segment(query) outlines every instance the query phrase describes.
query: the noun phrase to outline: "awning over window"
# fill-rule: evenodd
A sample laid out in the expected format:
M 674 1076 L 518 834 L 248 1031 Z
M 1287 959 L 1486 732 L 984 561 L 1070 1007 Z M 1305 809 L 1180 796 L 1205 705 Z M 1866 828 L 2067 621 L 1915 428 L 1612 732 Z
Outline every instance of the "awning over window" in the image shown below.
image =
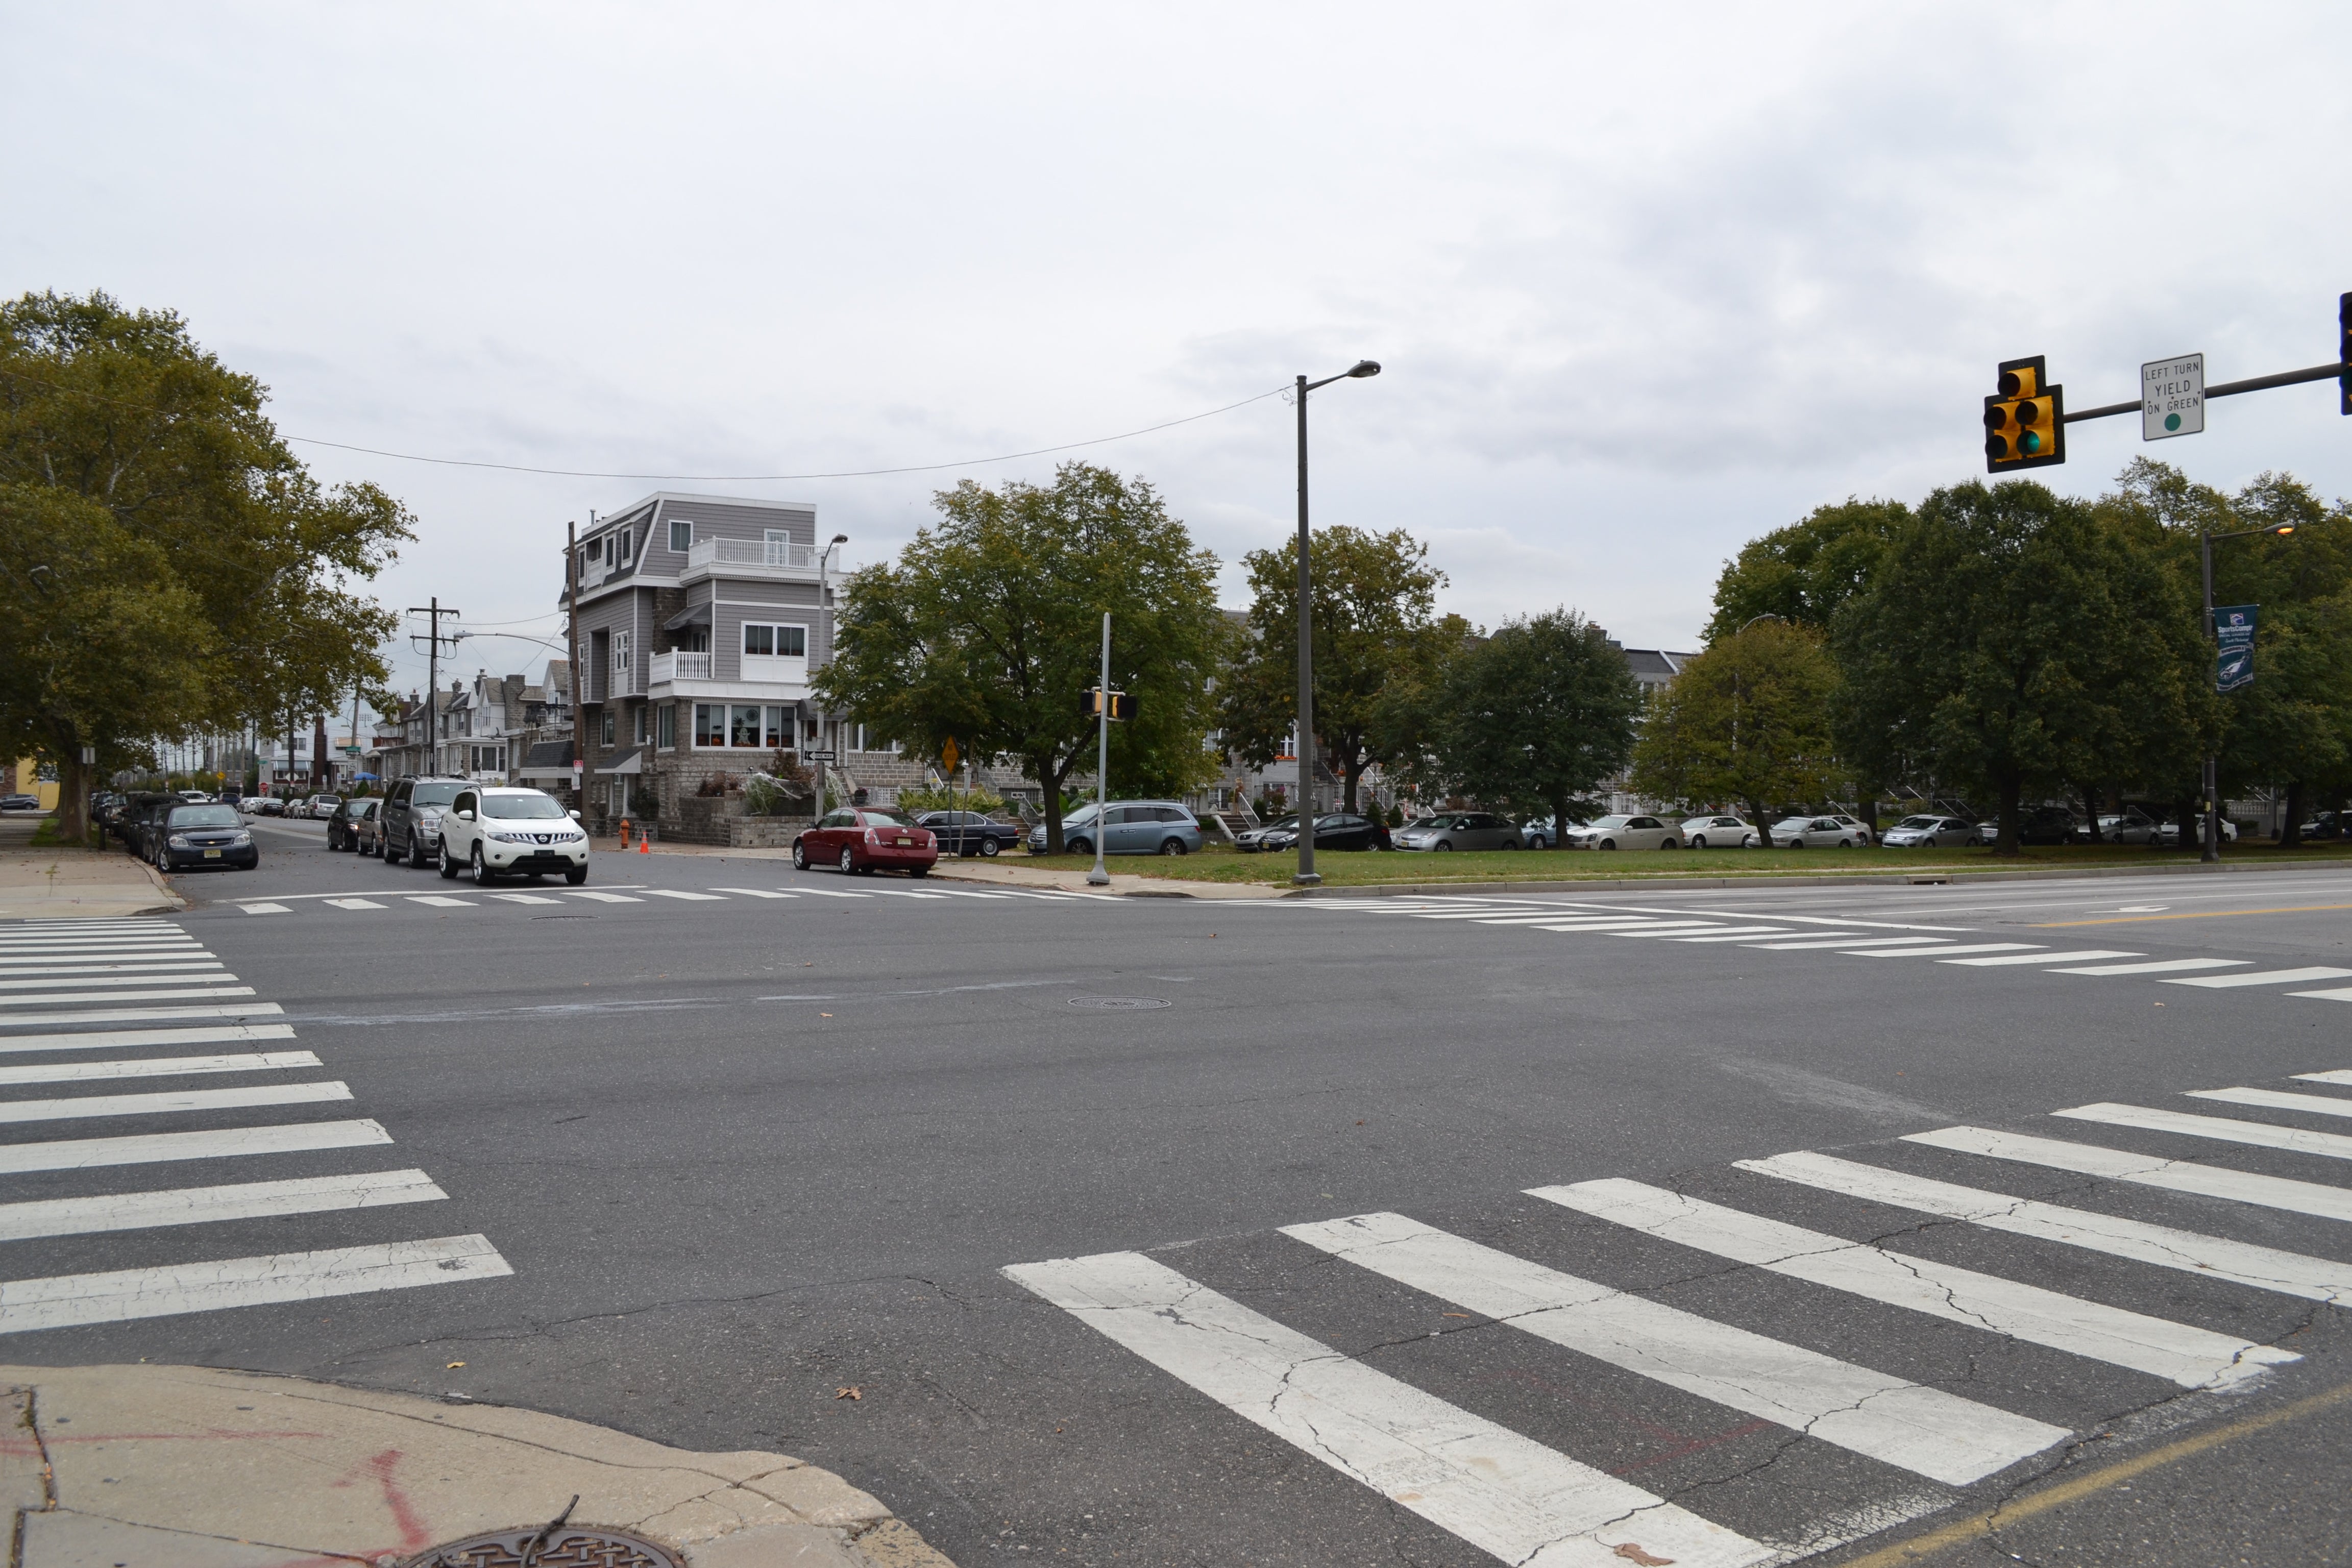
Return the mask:
M 634 748 L 614 761 L 596 766 L 594 770 L 601 776 L 637 776 L 643 773 L 643 748 Z
M 665 630 L 675 631 L 689 626 L 711 624 L 712 613 L 710 604 L 706 602 L 688 605 L 663 624 Z

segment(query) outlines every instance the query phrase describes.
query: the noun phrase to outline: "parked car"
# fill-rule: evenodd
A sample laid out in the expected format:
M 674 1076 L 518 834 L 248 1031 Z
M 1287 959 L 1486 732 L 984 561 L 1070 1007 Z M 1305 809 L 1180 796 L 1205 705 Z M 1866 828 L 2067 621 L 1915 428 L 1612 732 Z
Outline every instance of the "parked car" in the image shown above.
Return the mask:
M 1960 818 L 1937 816 L 1915 816 L 1906 817 L 1886 830 L 1881 841 L 1885 847 L 1939 847 L 1982 845 L 1985 840 L 1978 826 Z
M 529 787 L 467 784 L 458 789 L 439 824 L 437 867 L 442 879 L 453 879 L 464 869 L 477 885 L 486 886 L 507 875 L 540 876 L 560 871 L 573 887 L 586 883 L 591 850 L 586 831 L 550 794 Z
M 352 850 L 361 857 L 382 857 L 383 847 L 382 833 L 382 797 L 373 797 L 356 805 L 364 805 L 367 808 L 364 814 L 354 812 L 348 818 Z
M 2333 839 L 2342 837 L 2352 832 L 2352 815 L 2332 811 L 2320 811 L 2311 819 L 2299 825 L 2299 836 L 2305 839 Z
M 1179 856 L 1200 850 L 1205 841 L 1199 825 L 1189 809 L 1174 801 L 1117 801 L 1102 808 L 1103 826 L 1097 829 L 1097 807 L 1088 805 L 1063 820 L 1065 852 L 1089 855 L 1095 853 L 1098 831 L 1105 855 L 1150 854 Z M 1045 852 L 1046 832 L 1042 823 L 1029 833 L 1028 845 L 1032 853 Z
M 371 824 L 381 805 L 380 798 L 367 797 L 343 801 L 329 817 L 327 827 L 327 847 L 331 850 L 359 850 L 361 847 L 360 826 Z
M 1384 823 L 1361 815 L 1343 813 L 1322 813 L 1316 817 L 1315 846 L 1318 850 L 1357 851 L 1383 851 L 1394 847 L 1390 831 Z M 1270 853 L 1296 849 L 1299 835 L 1299 820 L 1295 815 L 1256 831 L 1258 841 L 1255 847 Z
M 1614 814 L 1596 818 L 1592 823 L 1570 830 L 1564 839 L 1565 847 L 1573 849 L 1615 850 L 1626 848 L 1642 849 L 1672 849 L 1679 847 L 1678 827 L 1652 816 Z
M 2178 820 L 2168 820 L 2160 825 L 2157 843 L 2168 847 L 2179 847 L 2183 840 Z M 2221 841 L 2225 843 L 2235 842 L 2239 837 L 2236 824 L 2226 816 L 2221 819 Z M 2203 820 L 2200 816 L 2194 819 L 2188 836 L 2188 843 L 2200 846 L 2203 842 Z
M 2019 842 L 2025 845 L 2070 843 L 2088 839 L 2083 820 L 2067 806 L 2047 805 L 2025 808 L 2021 814 Z M 1995 819 L 1977 825 L 1988 844 L 1997 841 L 2000 824 Z
M 2102 842 L 2130 846 L 2145 846 L 2156 842 L 2159 826 L 2158 822 L 2137 808 L 2128 808 L 2121 814 L 2102 816 L 2097 819 Z M 2085 831 L 2082 836 L 2084 841 L 2088 842 L 2089 835 Z
M 285 802 L 278 797 L 264 795 L 247 797 L 240 807 L 254 816 L 282 816 L 285 812 Z
M 1769 832 L 1775 847 L 1851 847 L 1870 844 L 1869 836 L 1854 819 L 1838 815 L 1789 817 L 1772 825 Z
M 463 779 L 428 778 L 402 779 L 394 785 L 379 812 L 379 828 L 383 839 L 381 854 L 387 864 L 402 859 L 419 868 L 434 864 L 438 855 L 444 815 L 468 781 Z
M 0 797 L 0 812 L 17 812 L 37 811 L 41 808 L 37 795 L 24 794 L 12 794 Z
M 1441 852 L 1520 848 L 1524 845 L 1518 828 L 1507 819 L 1487 812 L 1441 813 L 1414 820 L 1393 836 L 1393 847 L 1402 850 Z
M 194 789 L 187 789 L 175 792 L 184 804 L 205 804 L 211 802 L 213 798 L 204 791 Z
M 903 870 L 912 877 L 925 877 L 937 862 L 939 851 L 935 836 L 899 813 L 874 807 L 846 807 L 834 810 L 794 838 L 793 847 L 793 866 L 803 870 L 817 865 L 835 865 L 842 873 L 869 875 L 878 869 Z
M 967 811 L 936 811 L 917 816 L 915 822 L 931 832 L 942 853 L 993 857 L 1021 842 L 1024 830 L 1020 825 L 996 821 L 981 813 Z
M 1752 825 L 1738 816 L 1717 815 L 1685 819 L 1680 826 L 1685 845 L 1693 849 L 1756 847 L 1761 839 Z
M 1561 826 L 1558 817 L 1546 817 L 1521 824 L 1519 829 L 1521 846 L 1528 849 L 1543 849 L 1550 847 L 1556 842 Z M 1571 829 L 1583 825 L 1571 818 L 1567 824 L 1568 828 Z
M 1244 830 L 1235 837 L 1236 850 L 1244 853 L 1265 852 L 1278 846 L 1273 840 L 1278 840 L 1281 847 L 1295 845 L 1298 824 L 1296 814 L 1262 823 L 1259 826 Z
M 150 860 L 160 869 L 167 872 L 207 865 L 251 870 L 258 866 L 259 855 L 252 836 L 233 806 L 216 803 L 191 804 L 180 800 L 157 804 L 149 813 Z
M 310 797 L 305 806 L 304 815 L 310 819 L 320 820 L 331 818 L 342 804 L 343 797 L 336 795 L 321 793 Z
M 129 854 L 154 864 L 163 836 L 162 827 L 165 816 L 173 807 L 184 805 L 176 796 L 146 791 L 133 795 L 116 825 L 116 830 Z

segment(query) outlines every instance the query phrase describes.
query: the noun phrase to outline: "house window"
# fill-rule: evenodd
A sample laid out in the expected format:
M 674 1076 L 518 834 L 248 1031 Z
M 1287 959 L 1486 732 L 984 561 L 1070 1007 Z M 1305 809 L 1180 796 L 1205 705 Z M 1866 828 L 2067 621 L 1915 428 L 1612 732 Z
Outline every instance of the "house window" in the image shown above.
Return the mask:
M 630 558 L 632 533 L 630 530 L 623 530 L 614 536 L 617 563 L 624 564 L 627 563 Z
M 635 743 L 643 744 L 648 741 L 649 710 L 645 705 L 639 705 L 634 711 Z
M 782 748 L 789 743 L 789 731 L 787 728 L 787 710 L 780 706 L 766 706 L 764 710 L 764 746 L 772 749 Z
M 693 537 L 693 525 L 690 521 L 674 520 L 668 524 L 669 548 L 673 552 L 685 553 L 690 549 Z
M 860 752 L 875 752 L 888 754 L 896 754 L 899 750 L 898 742 L 881 741 L 877 735 L 869 735 L 868 727 L 862 723 L 853 727 L 854 744 L 852 749 Z
M 735 747 L 756 748 L 761 744 L 761 708 L 758 705 L 732 705 L 730 726 L 729 743 Z
M 806 658 L 806 627 L 796 625 L 747 623 L 742 627 L 744 655 L 758 657 Z
M 616 714 L 608 707 L 601 716 L 600 742 L 608 749 L 616 742 Z
M 724 704 L 698 703 L 695 705 L 693 744 L 698 748 L 723 747 L 726 743 L 724 730 L 727 710 Z
M 675 749 L 677 744 L 677 709 L 675 705 L 664 704 L 657 710 L 657 745 L 660 749 L 668 750 Z

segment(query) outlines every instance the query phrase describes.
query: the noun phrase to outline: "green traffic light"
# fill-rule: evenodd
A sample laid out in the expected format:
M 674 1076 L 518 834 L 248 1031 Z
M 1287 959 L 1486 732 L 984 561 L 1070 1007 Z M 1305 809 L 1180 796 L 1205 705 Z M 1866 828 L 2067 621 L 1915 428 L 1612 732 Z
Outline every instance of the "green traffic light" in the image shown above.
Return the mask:
M 2019 448 L 2022 454 L 2029 456 L 2036 454 L 2042 450 L 2042 443 L 2040 431 L 2028 430 L 2018 442 Z

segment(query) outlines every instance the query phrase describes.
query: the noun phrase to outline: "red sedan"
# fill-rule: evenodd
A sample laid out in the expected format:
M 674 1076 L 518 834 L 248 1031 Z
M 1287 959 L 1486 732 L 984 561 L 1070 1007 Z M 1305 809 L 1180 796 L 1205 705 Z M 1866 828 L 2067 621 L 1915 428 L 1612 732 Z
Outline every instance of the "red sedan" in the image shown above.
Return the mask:
M 793 864 L 802 870 L 816 865 L 835 866 L 844 873 L 870 874 L 878 869 L 903 870 L 914 878 L 927 875 L 939 859 L 939 850 L 935 835 L 894 811 L 865 807 L 845 807 L 831 812 L 793 841 Z

